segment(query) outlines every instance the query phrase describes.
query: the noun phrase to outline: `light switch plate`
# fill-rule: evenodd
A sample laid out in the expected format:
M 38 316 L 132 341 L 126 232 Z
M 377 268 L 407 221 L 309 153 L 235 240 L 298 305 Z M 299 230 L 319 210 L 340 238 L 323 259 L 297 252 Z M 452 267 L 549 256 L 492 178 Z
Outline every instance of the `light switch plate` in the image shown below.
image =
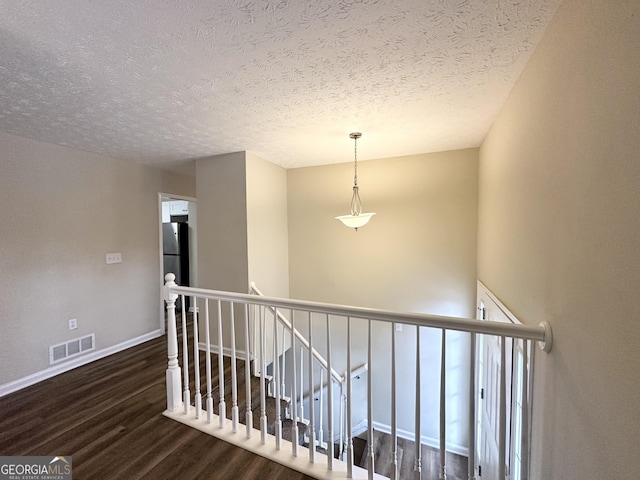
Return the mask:
M 112 264 L 121 263 L 122 261 L 122 254 L 120 253 L 107 253 L 106 256 L 106 264 Z
M 70 319 L 68 322 L 69 326 L 69 330 L 72 330 L 77 329 L 77 319 L 73 318 L 75 319 Z

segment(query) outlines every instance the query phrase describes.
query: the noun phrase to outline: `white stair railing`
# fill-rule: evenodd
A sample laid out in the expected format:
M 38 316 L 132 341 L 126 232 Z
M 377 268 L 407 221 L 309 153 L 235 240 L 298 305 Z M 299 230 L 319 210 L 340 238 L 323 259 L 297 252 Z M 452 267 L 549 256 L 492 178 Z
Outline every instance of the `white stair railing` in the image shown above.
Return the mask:
M 273 329 L 273 347 L 266 356 L 271 362 L 272 372 L 278 371 L 279 391 L 276 385 L 275 372 L 269 385 L 273 397 L 289 400 L 296 398 L 291 406 L 292 413 L 290 417 L 307 425 L 307 432 L 303 441 L 308 444 L 311 452 L 311 462 L 315 460 L 316 447 L 327 450 L 328 468 L 331 469 L 335 451 L 334 442 L 342 436 L 343 423 L 338 423 L 341 432 L 334 439 L 333 396 L 335 383 L 340 384 L 344 383 L 344 378 L 332 369 L 328 361 L 313 346 L 311 315 L 307 315 L 309 339 L 293 326 L 294 318 L 291 310 L 289 318 L 277 308 L 266 307 L 271 314 L 267 323 L 272 322 L 266 327 Z M 285 355 L 289 348 L 294 381 L 290 378 L 287 385 Z M 309 419 L 304 417 L 305 391 L 305 371 L 308 379 L 306 393 L 309 409 Z M 250 287 L 250 293 L 260 296 L 264 295 L 253 282 Z M 314 373 L 317 366 L 320 372 L 319 390 L 316 390 Z M 324 441 L 324 422 L 325 418 L 329 427 L 327 441 Z M 297 350 L 293 347 L 297 340 L 300 345 L 299 367 L 297 364 Z M 322 399 L 325 388 L 327 392 L 326 408 L 332 410 L 325 415 L 325 405 Z M 290 383 L 292 397 L 286 397 L 287 387 Z M 316 391 L 318 392 L 319 409 L 315 410 Z M 289 332 L 290 346 L 286 345 L 287 332 Z M 325 315 L 327 328 L 329 328 L 329 318 Z M 280 335 L 280 327 L 282 342 L 278 342 L 276 338 Z M 294 374 L 299 370 L 299 383 Z M 297 442 L 299 441 L 297 429 L 294 428 Z M 293 395 L 294 391 L 299 392 L 299 396 Z M 326 350 L 330 352 L 330 341 Z M 260 338 L 259 331 L 256 337 Z M 253 348 L 259 348 L 259 344 Z
M 290 332 L 292 329 L 291 321 L 281 313 L 283 312 L 277 310 L 275 306 L 266 305 L 267 309 L 270 311 L 280 324 Z M 318 362 L 323 369 L 327 370 L 327 360 L 313 347 L 312 352 L 313 359 Z M 304 349 L 308 351 L 310 347 L 309 341 L 296 329 L 293 329 L 294 330 L 295 337 L 300 343 Z M 335 370 L 331 369 L 331 375 L 335 382 L 340 382 L 344 381 L 343 377 L 336 372 Z M 264 297 L 264 294 L 252 283 L 250 289 L 251 294 Z M 284 350 L 278 352 L 281 356 L 284 351 Z M 256 345 L 256 350 L 260 347 Z
M 390 327 L 391 378 L 380 380 L 391 385 L 392 478 L 399 479 L 397 407 L 398 385 L 396 324 L 415 326 L 416 339 L 415 368 L 415 459 L 413 477 L 419 480 L 422 468 L 421 443 L 421 408 L 422 372 L 420 333 L 422 329 L 440 329 L 442 333 L 440 351 L 440 442 L 439 474 L 441 479 L 447 479 L 446 452 L 446 336 L 448 331 L 470 332 L 470 371 L 475 372 L 476 335 L 497 336 L 501 338 L 499 385 L 499 437 L 497 479 L 508 479 L 507 456 L 514 442 L 520 442 L 522 478 L 527 478 L 529 432 L 531 428 L 528 415 L 531 398 L 530 377 L 524 360 L 520 394 L 524 405 L 521 438 L 511 437 L 507 445 L 507 392 L 506 343 L 512 339 L 523 339 L 523 352 L 527 352 L 531 341 L 537 341 L 545 351 L 549 351 L 552 339 L 550 326 L 546 323 L 536 327 L 431 315 L 402 313 L 177 286 L 173 274 L 167 274 L 164 295 L 167 305 L 167 416 L 261 455 L 266 456 L 316 478 L 384 478 L 375 473 L 375 438 L 373 434 L 373 383 L 377 377 L 371 369 L 373 353 L 372 326 L 375 321 Z M 367 379 L 367 470 L 354 465 L 353 424 L 352 337 L 353 320 L 367 321 L 367 357 L 369 369 Z M 323 372 L 319 387 L 320 395 L 327 390 L 327 416 L 324 415 L 324 401 L 318 416 L 327 419 L 328 449 L 325 462 L 317 460 L 325 454 L 316 452 L 314 431 L 324 431 L 324 425 L 316 424 L 314 412 L 314 363 Z M 266 374 L 265 311 L 273 312 L 274 343 L 272 372 L 275 389 L 275 412 L 273 418 L 267 418 Z M 245 362 L 245 413 L 246 435 L 238 434 L 239 425 L 236 364 L 237 360 L 236 327 L 244 326 L 244 354 L 239 355 Z M 304 377 L 298 382 L 297 373 L 304 371 L 302 361 L 308 372 L 309 448 L 298 445 L 296 410 L 302 411 Z M 475 429 L 477 413 L 475 375 L 469 375 L 469 479 L 475 479 Z M 182 306 L 190 296 L 192 306 L 204 306 L 204 326 L 198 324 L 198 308 L 194 308 L 192 332 L 189 328 L 183 306 L 181 322 L 183 377 L 179 361 L 178 329 L 176 324 L 175 301 L 182 295 Z M 333 323 L 346 321 L 346 380 L 335 372 Z M 340 436 L 346 447 L 346 455 L 334 460 L 334 420 L 333 389 L 337 383 L 341 389 L 340 416 L 347 426 Z M 253 409 L 250 367 L 249 362 L 259 362 L 260 382 L 260 437 L 254 440 L 252 424 Z M 283 396 L 282 384 L 291 386 L 291 448 L 284 448 L 289 441 L 282 438 L 281 400 Z M 313 316 L 323 316 L 326 322 L 326 359 L 314 348 Z M 231 426 L 226 421 L 224 367 L 223 354 L 231 355 Z M 218 352 L 218 415 L 214 414 L 211 355 Z M 200 370 L 200 349 L 205 350 L 206 392 L 205 408 L 207 415 L 203 417 Z M 209 301 L 216 301 L 217 344 L 212 343 L 210 335 Z M 285 337 L 290 338 L 290 382 L 282 374 L 286 369 L 279 359 L 284 353 Z M 296 314 L 306 317 L 309 330 L 308 341 L 296 328 Z M 189 364 L 188 336 L 193 337 L 193 365 Z M 205 346 L 199 346 L 200 327 L 204 330 Z M 290 335 L 278 335 L 278 324 L 285 327 Z M 229 316 L 223 315 L 222 305 L 229 305 Z M 298 348 L 302 349 L 301 362 L 296 362 Z M 285 310 L 289 312 L 291 321 L 279 313 Z M 190 371 L 193 375 L 194 392 L 190 388 Z M 225 331 L 230 339 L 230 345 L 224 345 Z M 239 323 L 235 314 L 241 311 L 243 318 Z M 250 332 L 257 332 L 252 343 Z M 274 448 L 263 448 L 273 442 Z M 274 434 L 268 433 L 272 424 Z

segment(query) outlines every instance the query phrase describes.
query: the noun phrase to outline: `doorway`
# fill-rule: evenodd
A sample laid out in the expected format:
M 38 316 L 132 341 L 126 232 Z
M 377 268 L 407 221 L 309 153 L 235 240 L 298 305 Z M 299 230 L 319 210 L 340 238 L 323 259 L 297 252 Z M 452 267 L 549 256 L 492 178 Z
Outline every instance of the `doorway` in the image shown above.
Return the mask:
M 506 339 L 502 337 L 489 335 L 478 335 L 476 355 L 476 375 L 479 393 L 477 400 L 476 441 L 475 449 L 477 462 L 476 473 L 478 477 L 491 478 L 499 478 L 500 418 L 500 395 L 502 362 L 504 357 L 506 399 L 505 406 L 506 423 L 505 442 L 505 469 L 511 480 L 520 480 L 524 478 L 522 473 L 528 471 L 528 453 L 527 449 L 529 408 L 530 402 L 531 342 L 526 343 L 521 340 Z M 478 281 L 478 319 L 508 323 L 521 323 L 494 294 L 487 289 L 482 283 Z M 501 355 L 504 340 L 505 356 Z
M 197 207 L 195 198 L 162 193 L 158 193 L 159 226 L 159 257 L 161 277 L 160 279 L 161 289 L 164 284 L 164 274 L 173 272 L 176 276 L 176 284 L 183 286 L 197 286 L 198 271 L 197 248 Z M 165 333 L 165 307 L 163 299 L 160 308 L 160 323 L 162 332 Z M 175 308 L 181 309 L 178 301 Z M 186 309 L 192 309 L 189 305 L 185 304 Z

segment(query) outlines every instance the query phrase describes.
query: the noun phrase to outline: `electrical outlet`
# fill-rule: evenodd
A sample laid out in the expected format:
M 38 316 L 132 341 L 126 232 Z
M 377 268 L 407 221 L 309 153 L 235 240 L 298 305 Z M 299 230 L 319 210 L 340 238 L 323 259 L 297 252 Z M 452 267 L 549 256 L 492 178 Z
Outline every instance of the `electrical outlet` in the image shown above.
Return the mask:
M 77 319 L 73 318 L 75 319 L 71 319 L 68 321 L 69 327 L 69 329 L 72 330 L 77 329 Z
M 122 254 L 120 253 L 107 253 L 106 256 L 106 264 L 112 264 L 121 263 L 122 261 Z

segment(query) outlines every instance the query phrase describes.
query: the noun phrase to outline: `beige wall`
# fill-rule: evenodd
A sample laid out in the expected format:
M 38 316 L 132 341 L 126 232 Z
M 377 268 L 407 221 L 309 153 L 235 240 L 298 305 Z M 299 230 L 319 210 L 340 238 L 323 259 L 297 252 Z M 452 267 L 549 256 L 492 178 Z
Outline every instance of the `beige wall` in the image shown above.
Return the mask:
M 288 170 L 289 240 L 290 290 L 293 298 L 386 309 L 468 317 L 475 317 L 478 149 L 456 151 L 359 162 L 359 182 L 364 211 L 374 211 L 378 214 L 357 232 L 342 225 L 334 216 L 348 213 L 353 177 L 353 163 Z M 434 439 L 438 437 L 437 394 L 440 332 L 424 330 L 422 334 L 423 388 L 423 435 Z M 376 373 L 374 388 L 374 420 L 389 425 L 390 327 L 386 325 L 373 327 L 375 356 L 372 367 Z M 400 399 L 399 428 L 413 431 L 413 400 L 415 353 L 415 328 L 406 327 L 398 336 L 398 360 L 401 367 L 400 387 L 405 392 Z M 467 398 L 460 394 L 468 383 L 468 337 L 452 333 L 448 340 L 450 379 L 448 391 L 451 398 Z M 464 400 L 448 413 L 451 426 L 448 439 L 459 450 L 466 447 L 466 406 Z M 356 320 L 353 326 L 354 366 L 366 362 L 366 323 Z M 341 372 L 346 368 L 343 350 L 346 329 L 343 324 L 334 326 L 336 369 Z M 324 351 L 325 337 L 323 327 L 319 322 L 315 336 L 319 350 Z
M 551 354 L 538 353 L 536 360 L 533 455 L 533 479 L 636 479 L 640 468 L 639 364 L 640 308 L 637 298 L 640 287 L 640 61 L 640 4 L 636 1 L 608 2 L 565 0 L 481 148 L 478 261 L 480 278 L 524 323 L 535 324 L 548 319 L 554 328 L 554 346 Z
M 198 286 L 202 288 L 240 292 L 247 292 L 248 286 L 247 228 L 246 174 L 245 152 L 238 152 L 196 160 L 196 185 L 198 208 Z
M 0 266 L 3 296 L 0 306 L 0 330 L 2 334 L 0 353 L 0 385 L 41 371 L 49 367 L 48 346 L 95 332 L 97 350 L 110 347 L 160 328 L 159 310 L 161 273 L 159 267 L 158 192 L 194 195 L 194 179 L 128 162 L 0 133 Z M 122 252 L 122 264 L 105 265 L 105 253 Z M 78 330 L 69 331 L 67 321 L 72 318 L 78 319 Z
M 248 280 L 255 283 L 264 294 L 270 296 L 289 297 L 289 285 L 287 199 L 287 174 L 285 169 L 268 162 L 253 154 L 247 152 L 246 161 L 247 205 L 247 221 L 248 265 L 249 269 Z
M 286 170 L 245 151 L 196 160 L 198 212 L 198 237 L 199 287 L 247 293 L 251 281 L 255 282 L 265 295 L 287 297 L 289 292 L 288 271 L 286 185 Z M 244 350 L 244 323 L 238 322 L 236 330 L 237 347 Z M 228 322 L 223 325 L 225 345 L 231 345 L 230 326 Z M 235 316 L 240 319 L 244 311 L 239 307 Z M 217 342 L 217 330 L 211 334 L 212 342 Z M 228 312 L 223 312 L 223 318 L 228 319 Z
M 255 281 L 267 295 L 287 297 L 289 292 L 288 279 L 288 263 L 286 173 L 284 169 L 244 151 L 197 160 L 196 172 L 198 220 L 199 287 L 218 289 L 247 293 L 250 281 Z
M 477 213 L 477 149 L 455 151 L 359 162 L 359 185 L 364 210 L 377 212 L 368 225 L 356 231 L 343 225 L 333 217 L 348 213 L 353 177 L 353 163 L 288 170 L 290 280 L 292 297 L 304 299 L 398 310 L 460 316 L 474 316 Z

